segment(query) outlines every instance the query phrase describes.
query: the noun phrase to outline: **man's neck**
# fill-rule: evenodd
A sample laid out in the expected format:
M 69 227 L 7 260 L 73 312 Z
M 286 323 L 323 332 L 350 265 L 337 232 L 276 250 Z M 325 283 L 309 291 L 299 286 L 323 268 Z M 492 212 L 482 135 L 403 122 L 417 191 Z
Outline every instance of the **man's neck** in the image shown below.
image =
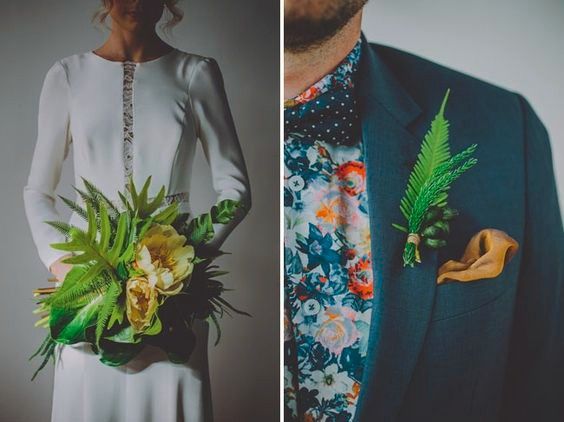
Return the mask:
M 347 55 L 352 49 L 359 38 L 361 33 L 361 29 L 362 9 L 334 36 L 320 45 L 316 46 L 309 50 L 297 53 L 284 52 L 284 98 L 287 99 L 294 97 L 332 71 Z

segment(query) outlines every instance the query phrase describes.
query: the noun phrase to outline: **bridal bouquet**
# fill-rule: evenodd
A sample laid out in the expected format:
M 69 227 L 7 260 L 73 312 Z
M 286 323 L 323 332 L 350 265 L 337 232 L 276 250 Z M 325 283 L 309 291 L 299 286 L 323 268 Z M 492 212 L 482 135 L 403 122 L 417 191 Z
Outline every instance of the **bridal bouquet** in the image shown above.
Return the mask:
M 38 355 L 43 357 L 43 361 L 35 373 L 32 380 L 54 355 L 56 344 L 68 345 L 83 342 L 87 342 L 105 365 L 118 366 L 125 364 L 134 357 L 148 344 L 159 347 L 165 351 L 172 362 L 181 363 L 188 360 L 195 346 L 195 335 L 191 329 L 194 319 L 207 319 L 217 327 L 217 345 L 221 333 L 218 320 L 225 313 L 249 314 L 235 309 L 221 296 L 225 289 L 222 283 L 214 278 L 227 273 L 213 264 L 214 259 L 225 253 L 205 247 L 214 235 L 213 224 L 225 224 L 233 220 L 236 209 L 242 206 L 238 201 L 224 200 L 212 207 L 210 212 L 191 219 L 187 213 L 180 213 L 177 201 L 164 207 L 165 191 L 164 186 L 155 198 L 149 199 L 148 194 L 151 178 L 149 177 L 139 192 L 130 178 L 126 192 L 118 192 L 122 205 L 120 209 L 91 183 L 84 179 L 85 190 L 75 189 L 83 200 L 85 207 L 63 197 L 63 202 L 88 222 L 86 230 L 61 222 L 45 222 L 66 235 L 66 242 L 51 244 L 54 249 L 70 252 L 72 256 L 62 261 L 73 265 L 59 288 L 40 288 L 33 292 L 39 299 L 36 312 L 42 318 L 35 324 L 49 330 L 45 340 L 30 359 Z

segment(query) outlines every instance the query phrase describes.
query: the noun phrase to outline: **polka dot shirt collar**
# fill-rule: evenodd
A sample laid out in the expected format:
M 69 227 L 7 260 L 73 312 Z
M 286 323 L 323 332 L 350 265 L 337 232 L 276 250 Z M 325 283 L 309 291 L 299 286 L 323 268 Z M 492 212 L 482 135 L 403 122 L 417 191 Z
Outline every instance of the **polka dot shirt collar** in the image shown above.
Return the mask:
M 356 73 L 360 59 L 362 43 L 362 38 L 359 38 L 352 50 L 349 53 L 337 66 L 333 71 L 325 76 L 295 97 L 284 101 L 284 107 L 288 108 L 303 104 L 313 100 L 331 90 L 337 90 L 341 88 L 353 88 L 354 84 L 354 77 Z
M 354 90 L 354 79 L 358 66 L 361 49 L 361 40 L 359 40 L 351 51 L 335 70 L 292 100 L 292 105 L 284 107 L 284 123 L 285 138 L 299 139 L 306 142 L 314 142 L 319 141 L 339 145 L 355 145 L 359 141 L 360 133 L 359 115 Z

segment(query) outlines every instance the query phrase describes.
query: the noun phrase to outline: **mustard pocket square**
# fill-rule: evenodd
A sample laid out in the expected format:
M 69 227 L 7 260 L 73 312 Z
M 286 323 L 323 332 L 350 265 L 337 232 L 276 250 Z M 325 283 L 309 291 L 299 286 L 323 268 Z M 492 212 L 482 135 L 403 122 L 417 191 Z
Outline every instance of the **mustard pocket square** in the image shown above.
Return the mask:
M 502 271 L 506 263 L 508 263 L 518 250 L 519 246 L 518 242 L 506 233 L 500 230 L 489 228 L 480 231 L 471 238 L 460 261 L 452 260 L 447 261 L 439 268 L 438 273 L 437 283 L 440 284 L 450 281 L 469 282 L 486 278 L 493 278 L 499 275 Z

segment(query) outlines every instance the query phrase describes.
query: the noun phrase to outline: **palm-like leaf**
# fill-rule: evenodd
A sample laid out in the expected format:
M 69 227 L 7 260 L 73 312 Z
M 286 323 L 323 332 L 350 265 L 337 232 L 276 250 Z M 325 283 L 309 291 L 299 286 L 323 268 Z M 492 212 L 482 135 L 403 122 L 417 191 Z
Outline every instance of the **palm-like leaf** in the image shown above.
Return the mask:
M 409 220 L 415 202 L 425 182 L 429 180 L 435 168 L 442 164 L 450 159 L 449 136 L 449 121 L 444 117 L 444 113 L 450 90 L 447 90 L 441 105 L 439 112 L 432 121 L 430 129 L 425 136 L 413 170 L 410 175 L 405 194 L 401 201 L 400 206 L 401 211 L 406 220 Z M 446 191 L 437 199 L 437 203 L 444 204 L 447 198 Z
M 154 221 L 157 223 L 166 225 L 171 224 L 175 221 L 179 214 L 178 202 L 174 202 L 162 210 L 154 216 Z
M 131 199 L 130 202 L 124 195 L 120 195 L 121 200 L 125 203 L 126 207 L 132 211 L 134 215 L 142 219 L 148 218 L 150 216 L 162 205 L 165 197 L 165 189 L 163 185 L 157 194 L 151 201 L 149 199 L 148 193 L 152 177 L 149 175 L 142 188 L 138 193 L 131 177 L 129 178 L 127 186 Z

